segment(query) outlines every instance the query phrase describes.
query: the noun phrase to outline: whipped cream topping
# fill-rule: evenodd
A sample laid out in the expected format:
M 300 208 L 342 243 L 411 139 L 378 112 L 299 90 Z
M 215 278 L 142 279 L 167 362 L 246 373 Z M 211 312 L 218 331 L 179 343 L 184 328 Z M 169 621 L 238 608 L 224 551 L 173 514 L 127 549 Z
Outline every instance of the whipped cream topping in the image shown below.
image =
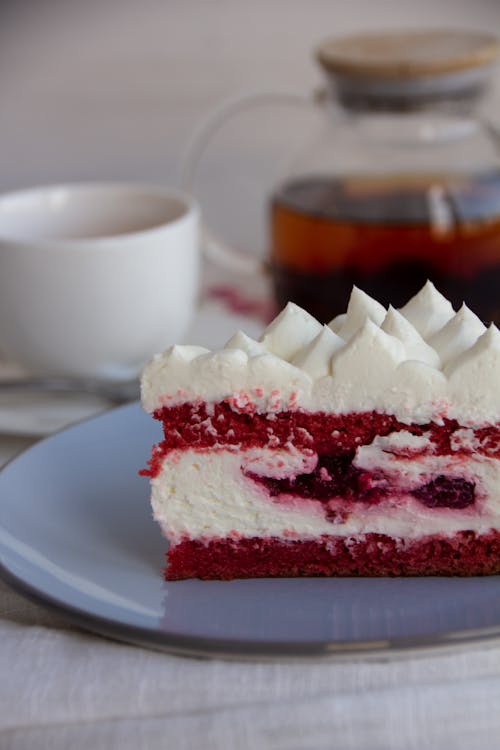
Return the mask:
M 290 302 L 265 330 L 257 342 L 239 330 L 221 351 L 211 352 L 200 346 L 175 346 L 154 357 L 144 370 L 142 378 L 142 402 L 147 411 L 192 400 L 201 400 L 211 403 L 230 398 L 234 408 L 247 411 L 272 412 L 288 409 L 344 413 L 376 410 L 393 414 L 406 423 L 459 419 L 463 425 L 476 426 L 500 420 L 500 333 L 494 325 L 487 329 L 464 304 L 456 313 L 448 300 L 439 293 L 430 281 L 400 310 L 386 309 L 359 289 L 353 289 L 346 313 L 323 327 L 312 315 Z

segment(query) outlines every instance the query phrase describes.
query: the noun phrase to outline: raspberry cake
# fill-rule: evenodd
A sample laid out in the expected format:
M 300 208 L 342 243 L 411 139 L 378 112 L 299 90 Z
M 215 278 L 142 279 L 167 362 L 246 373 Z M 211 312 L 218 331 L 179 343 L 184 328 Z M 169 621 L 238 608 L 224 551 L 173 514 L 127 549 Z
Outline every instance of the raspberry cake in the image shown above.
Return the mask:
M 325 326 L 290 302 L 257 341 L 238 331 L 220 351 L 212 352 L 197 346 L 175 346 L 154 358 L 143 371 L 142 406 L 163 424 L 164 438 L 153 450 L 149 467 L 154 515 L 169 541 L 166 577 L 171 580 L 193 577 L 219 579 L 266 576 L 330 576 L 461 575 L 493 574 L 500 571 L 500 333 L 494 325 L 488 328 L 464 305 L 456 312 L 430 282 L 400 310 L 386 309 L 358 289 L 353 290 L 346 313 Z

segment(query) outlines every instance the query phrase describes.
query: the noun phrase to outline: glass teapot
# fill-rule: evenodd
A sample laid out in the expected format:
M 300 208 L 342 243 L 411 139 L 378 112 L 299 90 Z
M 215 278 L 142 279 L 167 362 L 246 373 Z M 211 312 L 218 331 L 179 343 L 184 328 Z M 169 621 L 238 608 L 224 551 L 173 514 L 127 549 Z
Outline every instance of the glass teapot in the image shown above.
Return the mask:
M 294 159 L 287 175 L 269 196 L 269 262 L 276 300 L 280 307 L 291 299 L 325 323 L 345 309 L 353 283 L 386 305 L 400 306 L 430 278 L 457 309 L 465 301 L 483 320 L 500 322 L 500 134 L 480 110 L 500 49 L 498 39 L 487 34 L 462 31 L 416 31 L 370 34 L 327 40 L 319 48 L 316 55 L 327 77 L 327 90 L 316 101 L 328 117 L 322 135 Z M 245 97 L 220 111 L 196 140 L 187 169 L 193 173 L 210 134 L 235 109 L 252 101 L 252 97 Z M 228 259 L 229 249 L 207 231 L 209 247 L 219 260 Z

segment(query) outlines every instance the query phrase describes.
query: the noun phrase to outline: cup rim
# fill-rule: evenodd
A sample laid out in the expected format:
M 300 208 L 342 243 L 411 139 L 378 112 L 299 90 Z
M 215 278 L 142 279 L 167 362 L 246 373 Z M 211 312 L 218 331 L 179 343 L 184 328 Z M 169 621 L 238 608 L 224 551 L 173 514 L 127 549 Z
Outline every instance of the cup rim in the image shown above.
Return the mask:
M 75 181 L 55 183 L 47 183 L 0 193 L 0 215 L 2 202 L 8 200 L 25 197 L 38 193 L 42 195 L 55 191 L 67 191 L 73 193 L 83 190 L 97 190 L 122 191 L 129 194 L 135 192 L 139 194 L 173 198 L 181 203 L 183 209 L 181 214 L 171 219 L 140 230 L 111 234 L 96 235 L 91 237 L 52 237 L 48 236 L 32 237 L 18 236 L 14 233 L 3 231 L 0 221 L 0 242 L 11 242 L 26 248 L 36 245 L 38 247 L 58 247 L 70 245 L 76 247 L 88 247 L 94 244 L 114 244 L 117 240 L 121 243 L 143 237 L 148 237 L 163 231 L 168 227 L 178 226 L 200 216 L 199 204 L 192 194 L 179 188 L 141 181 L 99 180 Z

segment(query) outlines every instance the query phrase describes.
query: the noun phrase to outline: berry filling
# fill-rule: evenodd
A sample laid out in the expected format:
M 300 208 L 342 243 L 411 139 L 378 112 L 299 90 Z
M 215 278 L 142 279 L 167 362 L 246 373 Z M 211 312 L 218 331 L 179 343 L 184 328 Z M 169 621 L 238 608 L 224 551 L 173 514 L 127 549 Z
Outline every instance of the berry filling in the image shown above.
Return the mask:
M 352 503 L 359 502 L 374 504 L 392 494 L 410 494 L 426 507 L 460 509 L 468 507 L 475 502 L 475 484 L 460 477 L 452 477 L 441 475 L 429 482 L 409 491 L 389 485 L 382 472 L 368 472 L 353 465 L 354 452 L 341 456 L 320 456 L 316 467 L 313 472 L 280 479 L 258 475 L 252 472 L 244 472 L 245 476 L 265 487 L 271 497 L 278 497 L 282 495 L 293 496 L 317 501 L 327 505 L 332 499 L 341 498 L 343 507 Z M 338 522 L 336 514 L 332 521 Z M 326 510 L 329 518 L 330 509 Z
M 265 486 L 270 496 L 274 497 L 284 494 L 326 502 L 336 497 L 341 497 L 347 502 L 358 501 L 373 503 L 381 499 L 385 494 L 383 477 L 361 470 L 353 465 L 354 451 L 341 456 L 319 456 L 317 466 L 312 473 L 299 474 L 294 477 L 279 479 L 257 475 L 251 472 L 244 472 L 246 476 Z
M 454 508 L 459 509 L 466 508 L 475 502 L 475 484 L 462 478 L 454 477 L 448 477 L 441 475 L 435 479 L 411 492 L 421 503 L 431 508 Z

